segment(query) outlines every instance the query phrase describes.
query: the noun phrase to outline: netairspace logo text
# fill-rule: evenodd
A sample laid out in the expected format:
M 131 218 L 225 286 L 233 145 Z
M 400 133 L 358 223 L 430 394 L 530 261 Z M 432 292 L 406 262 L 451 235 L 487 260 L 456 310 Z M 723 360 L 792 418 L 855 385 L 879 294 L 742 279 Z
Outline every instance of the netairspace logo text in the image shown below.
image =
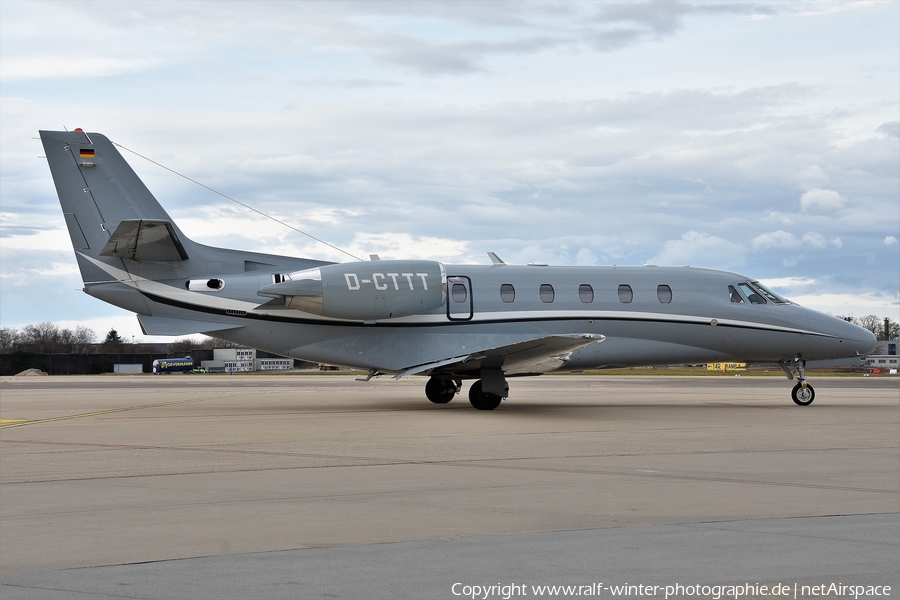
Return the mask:
M 473 600 L 487 600 L 493 598 L 508 600 L 514 597 L 598 597 L 604 595 L 615 597 L 661 597 L 667 600 L 671 598 L 708 598 L 714 600 L 740 600 L 750 597 L 769 597 L 796 600 L 808 598 L 853 598 L 857 600 L 868 597 L 891 596 L 892 586 L 868 585 L 844 585 L 840 583 L 825 583 L 817 585 L 779 584 L 766 585 L 756 584 L 726 585 L 685 585 L 681 584 L 667 585 L 606 585 L 599 583 L 580 585 L 534 585 L 510 583 L 506 584 L 479 585 L 456 582 L 451 588 L 452 595 Z

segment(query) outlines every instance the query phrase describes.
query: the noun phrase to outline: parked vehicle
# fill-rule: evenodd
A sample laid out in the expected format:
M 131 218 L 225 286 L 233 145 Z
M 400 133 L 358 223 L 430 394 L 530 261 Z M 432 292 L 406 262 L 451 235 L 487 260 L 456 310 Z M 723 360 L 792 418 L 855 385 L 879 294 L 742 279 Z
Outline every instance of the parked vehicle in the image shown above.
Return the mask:
M 152 362 L 152 371 L 154 374 L 177 373 L 191 373 L 194 367 L 193 359 L 191 357 L 175 358 L 157 359 Z

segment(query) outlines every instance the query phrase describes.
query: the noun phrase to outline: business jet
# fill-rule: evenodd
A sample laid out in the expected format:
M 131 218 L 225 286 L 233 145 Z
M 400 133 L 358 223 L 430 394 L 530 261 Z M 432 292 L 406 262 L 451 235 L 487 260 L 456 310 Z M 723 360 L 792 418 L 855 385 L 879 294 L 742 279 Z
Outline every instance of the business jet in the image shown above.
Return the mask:
M 474 380 L 467 395 L 473 408 L 493 411 L 509 394 L 508 379 L 560 371 L 711 362 L 778 363 L 789 381 L 798 378 L 791 397 L 801 407 L 812 403 L 816 395 L 804 372 L 819 361 L 858 360 L 875 349 L 875 336 L 861 327 L 792 303 L 753 278 L 730 272 L 690 267 L 508 265 L 491 252 L 489 265 L 453 265 L 431 260 L 376 260 L 339 263 L 210 247 L 185 236 L 106 136 L 80 130 L 39 132 L 87 294 L 136 314 L 145 335 L 182 335 L 200 333 L 297 359 L 367 370 L 366 380 L 382 375 L 428 377 L 424 395 L 435 404 L 449 403 L 461 390 L 463 380 Z

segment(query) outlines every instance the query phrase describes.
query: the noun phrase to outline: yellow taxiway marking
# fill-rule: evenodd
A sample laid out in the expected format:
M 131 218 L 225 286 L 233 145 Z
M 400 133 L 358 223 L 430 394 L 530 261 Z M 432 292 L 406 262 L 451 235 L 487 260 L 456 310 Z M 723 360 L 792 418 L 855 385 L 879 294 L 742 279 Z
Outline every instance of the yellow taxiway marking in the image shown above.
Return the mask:
M 218 399 L 232 396 L 235 394 L 226 394 L 220 395 L 176 401 L 174 401 L 110 409 L 105 410 L 79 414 L 31 420 L 4 420 L 0 421 L 0 429 L 45 423 L 114 413 L 182 404 Z

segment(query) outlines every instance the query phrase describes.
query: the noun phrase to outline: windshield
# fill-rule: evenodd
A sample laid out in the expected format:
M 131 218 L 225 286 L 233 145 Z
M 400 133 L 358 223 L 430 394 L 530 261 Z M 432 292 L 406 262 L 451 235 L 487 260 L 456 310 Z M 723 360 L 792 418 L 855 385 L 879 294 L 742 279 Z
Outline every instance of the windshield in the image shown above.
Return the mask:
M 750 284 L 757 290 L 769 301 L 775 304 L 789 304 L 790 302 L 786 299 L 773 292 L 757 281 L 754 281 Z

